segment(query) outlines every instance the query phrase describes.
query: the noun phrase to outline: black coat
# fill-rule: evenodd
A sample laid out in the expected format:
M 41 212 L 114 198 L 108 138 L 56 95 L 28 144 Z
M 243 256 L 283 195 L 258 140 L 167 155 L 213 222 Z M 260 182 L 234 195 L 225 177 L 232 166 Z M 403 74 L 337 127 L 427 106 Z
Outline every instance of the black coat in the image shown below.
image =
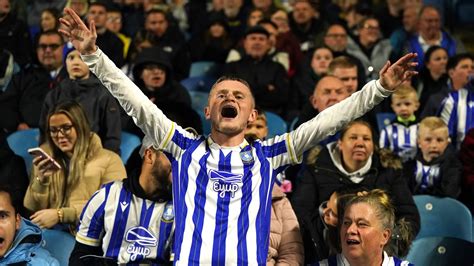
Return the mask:
M 120 108 L 116 100 L 95 76 L 91 74 L 90 78 L 83 80 L 72 80 L 68 78 L 59 83 L 58 87 L 54 89 L 47 94 L 41 111 L 40 122 L 40 129 L 42 133 L 46 124 L 47 114 L 59 103 L 66 100 L 74 100 L 81 104 L 88 118 L 92 131 L 97 133 L 101 139 L 104 148 L 111 150 L 115 152 L 119 153 L 121 140 L 121 125 Z
M 248 56 L 244 56 L 241 60 L 235 62 L 231 62 L 225 65 L 224 71 L 224 75 L 234 76 L 246 80 L 249 84 L 256 101 L 256 105 L 264 110 L 273 112 L 285 118 L 285 108 L 287 104 L 289 95 L 289 82 L 286 70 L 284 68 L 280 63 L 275 62 L 268 56 L 260 60 L 253 59 Z
M 49 71 L 40 66 L 35 66 L 31 65 L 12 77 L 9 85 L 4 93 L 0 95 L 0 112 L 2 115 L 2 119 L 0 119 L 0 127 L 9 132 L 15 131 L 20 123 L 26 123 L 29 127 L 34 128 L 38 127 L 42 106 L 47 93 L 58 85 L 60 81 L 67 77 L 67 72 L 64 66 L 56 77 L 57 78 L 51 79 Z
M 32 63 L 32 59 L 34 52 L 28 26 L 26 23 L 18 19 L 10 13 L 4 20 L 0 22 L 0 48 L 4 48 L 12 53 L 16 62 L 23 66 L 29 63 Z
M 452 148 L 448 147 L 442 155 L 429 163 L 424 160 L 420 150 L 415 159 L 407 162 L 404 166 L 405 176 L 410 189 L 413 194 L 427 194 L 436 196 L 457 198 L 461 192 L 462 180 L 463 166 Z M 426 166 L 439 165 L 439 171 L 438 182 L 435 182 L 433 187 L 428 188 L 424 191 L 417 185 L 415 173 L 417 160 Z
M 325 146 L 318 156 L 314 165 L 306 167 L 303 174 L 300 179 L 292 198 L 292 205 L 299 220 L 304 240 L 306 261 L 311 262 L 319 260 L 326 257 L 328 250 L 323 239 L 323 231 L 324 227 L 319 216 L 318 208 L 322 202 L 329 200 L 331 194 L 340 187 L 354 183 L 346 175 L 339 171 L 330 157 L 329 151 Z M 374 153 L 372 157 L 372 166 L 364 178 L 360 185 L 368 189 L 384 189 L 390 196 L 396 209 L 396 219 L 405 218 L 411 225 L 411 231 L 416 235 L 420 228 L 420 217 L 412 196 L 401 170 L 382 166 L 379 156 Z

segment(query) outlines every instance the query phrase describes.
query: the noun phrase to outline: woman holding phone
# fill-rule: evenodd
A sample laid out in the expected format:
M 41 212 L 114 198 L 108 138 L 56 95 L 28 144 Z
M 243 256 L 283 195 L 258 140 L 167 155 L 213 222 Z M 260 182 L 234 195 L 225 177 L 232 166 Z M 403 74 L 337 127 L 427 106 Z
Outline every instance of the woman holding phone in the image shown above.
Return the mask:
M 80 105 L 72 100 L 58 104 L 50 113 L 47 118 L 45 143 L 40 148 L 50 156 L 40 155 L 33 158 L 33 169 L 31 175 L 31 181 L 24 200 L 25 207 L 33 213 L 29 218 L 41 228 L 50 228 L 62 225 L 70 227 L 76 224 L 84 206 L 95 191 L 99 189 L 105 183 L 125 178 L 126 174 L 124 166 L 119 156 L 113 152 L 103 148 L 99 137 L 91 131 L 86 115 Z

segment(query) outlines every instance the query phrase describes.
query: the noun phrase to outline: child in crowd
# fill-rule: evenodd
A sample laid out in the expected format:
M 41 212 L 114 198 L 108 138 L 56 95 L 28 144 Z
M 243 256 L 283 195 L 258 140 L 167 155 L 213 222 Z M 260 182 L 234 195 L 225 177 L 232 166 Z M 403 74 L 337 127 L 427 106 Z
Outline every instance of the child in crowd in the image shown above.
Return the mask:
M 420 150 L 414 160 L 407 162 L 404 168 L 406 172 L 405 176 L 409 178 L 408 183 L 413 194 L 428 194 L 438 196 L 448 196 L 453 198 L 457 198 L 461 192 L 462 170 L 462 165 L 451 146 L 448 147 L 451 141 L 449 137 L 448 128 L 444 122 L 439 117 L 426 117 L 421 121 L 419 125 L 417 142 Z
M 401 87 L 392 95 L 391 102 L 392 109 L 396 115 L 396 119 L 381 131 L 379 143 L 380 147 L 389 149 L 399 156 L 403 162 L 405 162 L 415 157 L 417 150 L 416 142 L 417 132 L 417 120 L 414 114 L 418 109 L 419 103 L 415 89 L 409 85 L 401 85 Z

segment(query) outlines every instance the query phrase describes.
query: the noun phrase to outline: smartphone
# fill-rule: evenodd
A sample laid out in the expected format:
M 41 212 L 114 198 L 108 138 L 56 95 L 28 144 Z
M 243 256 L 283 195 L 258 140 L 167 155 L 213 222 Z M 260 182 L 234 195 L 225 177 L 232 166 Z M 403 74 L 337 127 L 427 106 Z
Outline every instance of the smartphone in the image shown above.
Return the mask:
M 39 147 L 35 147 L 37 148 L 32 148 L 28 149 L 28 153 L 34 157 L 38 157 L 39 156 L 43 158 L 44 159 L 49 159 L 51 163 L 49 165 L 50 169 L 53 170 L 57 170 L 61 169 L 61 167 L 59 163 L 57 162 L 43 150 Z

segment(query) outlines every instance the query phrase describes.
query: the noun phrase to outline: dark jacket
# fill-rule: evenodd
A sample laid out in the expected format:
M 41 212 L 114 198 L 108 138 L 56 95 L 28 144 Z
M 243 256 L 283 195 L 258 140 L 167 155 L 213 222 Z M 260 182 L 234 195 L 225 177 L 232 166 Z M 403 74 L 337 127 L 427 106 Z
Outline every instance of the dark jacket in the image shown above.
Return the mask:
M 97 39 L 97 44 L 105 54 L 107 54 L 110 59 L 120 68 L 124 65 L 125 61 L 123 54 L 124 48 L 124 44 L 116 34 L 108 30 L 107 30 L 102 34 L 98 34 Z
M 426 117 L 431 116 L 438 116 L 438 114 L 441 110 L 440 109 L 445 98 L 449 96 L 449 93 L 452 91 L 449 79 L 446 85 L 445 85 L 441 87 L 437 93 L 431 94 L 430 95 L 427 99 L 427 101 L 421 112 L 420 116 L 420 120 L 421 120 Z
M 350 179 L 337 168 L 330 155 L 327 147 L 323 147 L 319 154 L 308 155 L 307 166 L 293 195 L 292 204 L 301 226 L 305 245 L 305 252 L 306 262 L 313 262 L 327 257 L 328 253 L 328 249 L 324 241 L 323 234 L 324 227 L 319 216 L 318 208 L 322 202 L 327 201 L 332 193 L 339 188 L 353 183 Z M 375 152 L 372 156 L 372 164 L 369 170 L 360 184 L 367 189 L 384 189 L 391 197 L 396 208 L 396 215 L 397 219 L 404 218 L 410 223 L 413 236 L 417 234 L 420 228 L 420 217 L 416 206 L 413 200 L 412 195 L 403 177 L 400 165 L 397 165 L 393 157 L 380 157 Z
M 413 82 L 413 86 L 418 92 L 420 105 L 418 111 L 414 113 L 416 117 L 419 117 L 419 114 L 424 110 L 428 103 L 430 97 L 442 91 L 444 87 L 447 87 L 448 78 L 447 74 L 442 76 L 437 80 L 434 80 L 431 75 L 429 71 L 425 67 L 417 77 L 416 76 Z
M 18 19 L 10 12 L 4 20 L 0 22 L 0 48 L 3 48 L 11 52 L 14 56 L 15 61 L 17 62 L 22 66 L 32 62 L 32 58 L 34 53 L 28 27 L 26 23 Z
M 462 178 L 462 174 L 463 166 L 452 148 L 448 147 L 442 155 L 428 163 L 424 160 L 420 150 L 415 159 L 407 162 L 404 166 L 405 176 L 410 189 L 413 194 L 427 194 L 435 196 L 456 198 L 461 194 Z M 434 177 L 434 185 L 426 188 L 421 187 L 419 182 L 416 181 L 417 163 L 420 163 L 424 166 L 439 167 L 439 173 L 435 179 Z
M 287 73 L 282 65 L 273 61 L 269 56 L 267 56 L 260 60 L 253 59 L 248 56 L 244 56 L 241 60 L 226 64 L 224 68 L 224 75 L 229 75 L 238 77 L 246 80 L 249 84 L 256 101 L 256 104 L 264 110 L 273 112 L 285 118 L 285 108 L 288 101 L 289 89 L 289 83 Z
M 2 115 L 2 119 L 0 119 L 0 127 L 9 132 L 16 131 L 19 124 L 24 122 L 30 127 L 34 128 L 39 126 L 40 115 L 42 106 L 47 93 L 58 85 L 60 81 L 67 77 L 67 72 L 64 66 L 53 80 L 48 71 L 40 66 L 32 65 L 13 76 L 8 87 L 4 93 L 0 95 L 0 112 Z
M 39 122 L 41 133 L 44 134 L 44 130 L 46 123 L 47 116 L 52 109 L 59 103 L 66 100 L 74 100 L 81 104 L 88 118 L 92 131 L 97 133 L 101 139 L 104 148 L 111 150 L 115 152 L 119 153 L 121 140 L 121 126 L 120 109 L 116 100 L 92 73 L 89 78 L 85 80 L 72 80 L 68 78 L 59 83 L 58 87 L 48 93 L 44 101 Z
M 23 199 L 29 184 L 29 179 L 27 174 L 25 162 L 24 162 L 23 158 L 13 153 L 9 146 L 7 142 L 6 137 L 4 132 L 0 132 L 0 184 L 9 186 L 13 187 L 19 198 Z M 26 215 L 26 213 L 23 209 L 19 211 L 21 215 Z

